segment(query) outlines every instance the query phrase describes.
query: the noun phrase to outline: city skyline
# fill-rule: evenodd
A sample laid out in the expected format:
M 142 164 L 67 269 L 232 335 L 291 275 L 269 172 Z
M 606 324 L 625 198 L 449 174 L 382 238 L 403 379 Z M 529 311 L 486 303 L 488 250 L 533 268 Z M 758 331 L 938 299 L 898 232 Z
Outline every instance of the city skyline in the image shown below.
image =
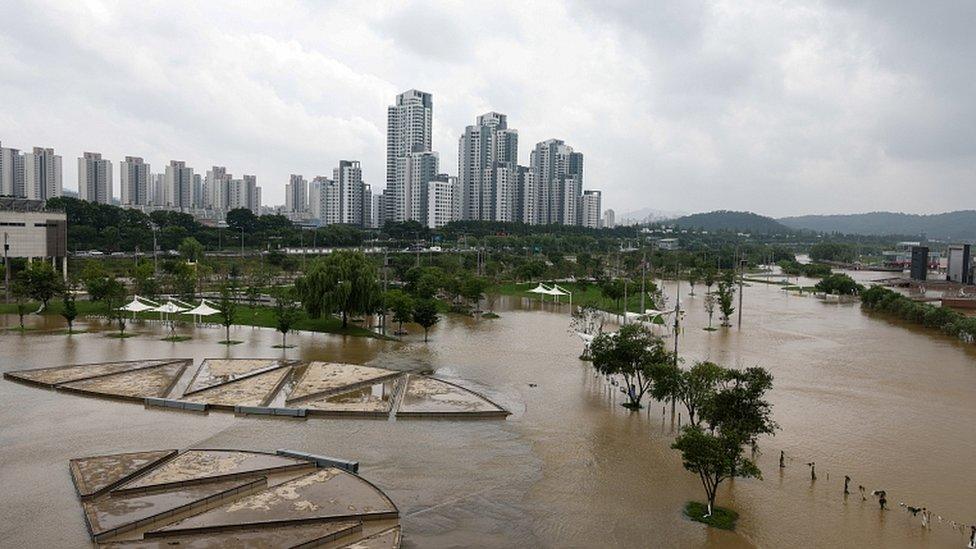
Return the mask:
M 200 169 L 216 164 L 255 174 L 268 188 L 266 203 L 283 203 L 287 174 L 324 175 L 341 159 L 359 159 L 375 193 L 385 184 L 386 110 L 395 94 L 414 87 L 439 97 L 431 136 L 442 166 L 456 166 L 456 136 L 476 115 L 495 110 L 517 121 L 523 158 L 533 144 L 555 136 L 588 153 L 587 180 L 604 191 L 605 206 L 622 213 L 646 207 L 669 211 L 750 210 L 770 216 L 891 210 L 927 214 L 966 205 L 976 151 L 972 73 L 960 65 L 960 52 L 976 50 L 968 26 L 976 6 L 955 4 L 933 9 L 911 3 L 786 5 L 761 2 L 734 5 L 666 3 L 651 11 L 621 3 L 605 9 L 583 3 L 462 5 L 291 4 L 266 22 L 267 5 L 255 3 L 229 10 L 221 5 L 164 4 L 147 11 L 134 4 L 69 3 L 45 5 L 7 1 L 1 8 L 19 21 L 0 30 L 0 41 L 10 53 L 2 62 L 5 105 L 0 120 L 7 146 L 50 146 L 72 158 L 94 150 L 115 162 L 135 154 L 156 165 L 177 157 Z M 63 167 L 70 189 L 76 180 L 73 160 Z

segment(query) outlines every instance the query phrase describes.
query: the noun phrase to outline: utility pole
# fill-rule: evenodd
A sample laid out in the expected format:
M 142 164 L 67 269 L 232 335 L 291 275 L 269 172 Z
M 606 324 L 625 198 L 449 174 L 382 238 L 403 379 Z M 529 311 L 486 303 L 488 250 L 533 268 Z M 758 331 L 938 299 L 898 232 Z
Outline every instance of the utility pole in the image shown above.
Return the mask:
M 646 290 L 645 286 L 646 276 L 646 252 L 643 252 L 641 265 L 642 269 L 641 284 L 640 309 L 640 314 L 642 315 L 646 312 L 645 304 L 645 300 Z
M 152 223 L 151 227 L 153 235 L 153 250 L 154 272 L 154 277 L 158 277 L 158 255 L 157 232 L 158 226 Z
M 242 225 L 241 230 L 241 249 L 240 256 L 243 260 L 244 254 L 244 249 L 245 235 L 244 228 Z
M 627 294 L 627 279 L 625 276 L 623 280 L 624 284 L 624 288 L 623 309 L 623 324 L 626 325 L 627 323 L 627 313 L 628 309 Z
M 744 273 L 745 265 L 746 261 L 740 258 L 739 294 L 738 315 L 738 328 L 741 329 L 742 316 L 743 290 Z
M 680 311 L 680 278 L 678 281 L 677 279 L 676 294 L 674 316 L 673 326 L 674 332 L 674 363 L 676 367 L 678 363 L 678 347 L 679 343 L 678 340 L 680 325 L 679 321 Z
M 8 233 L 4 231 L 4 243 L 3 247 L 4 257 L 5 281 L 5 301 L 9 303 L 10 299 L 10 270 L 11 272 L 8 256 L 9 247 L 8 240 Z

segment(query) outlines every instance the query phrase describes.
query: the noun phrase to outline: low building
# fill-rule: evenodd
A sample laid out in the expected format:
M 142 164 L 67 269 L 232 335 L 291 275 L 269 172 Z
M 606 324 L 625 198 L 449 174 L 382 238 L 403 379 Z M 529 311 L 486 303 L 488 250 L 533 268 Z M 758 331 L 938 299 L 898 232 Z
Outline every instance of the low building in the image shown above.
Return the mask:
M 0 238 L 3 244 L 4 261 L 13 258 L 25 258 L 29 260 L 50 258 L 53 265 L 57 266 L 57 259 L 61 259 L 61 268 L 64 276 L 67 277 L 67 227 L 66 214 L 61 211 L 53 211 L 45 208 L 44 201 L 15 198 L 0 198 Z

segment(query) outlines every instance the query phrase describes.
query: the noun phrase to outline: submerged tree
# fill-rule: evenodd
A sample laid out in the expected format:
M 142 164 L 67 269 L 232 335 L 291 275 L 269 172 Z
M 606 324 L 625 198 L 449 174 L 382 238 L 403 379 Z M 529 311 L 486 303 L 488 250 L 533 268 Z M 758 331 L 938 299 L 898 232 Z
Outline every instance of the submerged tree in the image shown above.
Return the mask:
M 220 290 L 219 306 L 221 313 L 221 323 L 225 328 L 226 339 L 223 343 L 230 345 L 231 341 L 229 334 L 230 326 L 234 324 L 238 306 L 237 305 L 236 298 L 238 287 L 234 279 L 228 279 L 221 285 Z
M 731 327 L 731 317 L 735 310 L 734 301 L 735 288 L 732 282 L 728 280 L 723 280 L 719 282 L 717 292 L 717 300 L 719 308 L 721 312 L 722 327 Z
M 384 294 L 384 306 L 392 312 L 392 320 L 398 323 L 398 327 L 396 331 L 396 335 L 400 335 L 404 333 L 402 327 L 404 322 L 409 322 L 412 317 L 414 305 L 412 297 L 400 290 L 390 290 Z
M 11 290 L 15 301 L 17 313 L 19 318 L 19 325 L 22 332 L 25 328 L 24 323 L 24 317 L 28 309 L 28 301 L 29 295 L 26 284 L 21 277 L 16 277 L 11 285 Z
M 36 261 L 29 265 L 25 270 L 21 271 L 18 275 L 22 280 L 30 297 L 42 303 L 42 309 L 46 309 L 50 299 L 61 293 L 63 283 L 59 275 L 51 265 L 43 261 Z
M 73 322 L 77 317 L 77 309 L 75 301 L 75 291 L 78 285 L 72 280 L 63 286 L 62 291 L 62 307 L 60 313 L 65 320 L 68 326 L 68 334 L 70 335 L 73 331 Z
M 282 334 L 281 347 L 286 349 L 286 335 L 301 318 L 302 311 L 300 305 L 295 299 L 295 292 L 293 288 L 283 288 L 275 291 L 274 295 L 275 299 L 274 313 L 276 324 L 276 330 Z
M 126 320 L 125 313 L 121 308 L 123 306 L 126 295 L 126 289 L 124 285 L 114 277 L 106 278 L 103 290 L 104 291 L 102 300 L 105 305 L 108 318 L 116 323 L 119 329 L 119 333 L 120 337 L 124 337 Z
M 761 478 L 761 472 L 753 461 L 745 455 L 745 447 L 755 445 L 759 436 L 774 433 L 778 426 L 772 419 L 771 405 L 764 397 L 772 385 L 772 376 L 765 369 L 756 367 L 743 370 L 721 368 L 721 380 L 699 410 L 700 420 L 684 427 L 671 447 L 681 452 L 683 465 L 688 470 L 698 474 L 706 494 L 708 509 L 708 517 L 712 514 L 718 487 L 725 480 L 737 477 L 744 478 Z M 712 377 L 712 372 L 702 378 L 707 384 Z
M 653 386 L 651 395 L 654 399 L 663 400 L 672 399 L 682 403 L 685 407 L 691 424 L 698 425 L 701 421 L 700 413 L 710 406 L 722 382 L 726 377 L 726 370 L 710 361 L 698 362 L 688 370 L 684 370 L 674 363 L 664 365 L 652 370 Z
M 707 329 L 709 331 L 713 330 L 712 323 L 713 315 L 715 310 L 716 302 L 716 298 L 714 293 L 708 292 L 710 293 L 706 293 L 704 301 L 704 308 L 708 316 L 709 321 Z
M 439 319 L 436 300 L 432 299 L 420 299 L 415 301 L 412 314 L 413 321 L 423 327 L 424 331 L 424 341 L 427 342 L 429 329 L 438 323 Z
M 673 355 L 665 349 L 662 339 L 653 335 L 649 329 L 638 323 L 622 326 L 616 333 L 602 333 L 596 336 L 590 346 L 590 354 L 595 368 L 605 375 L 621 375 L 625 382 L 628 401 L 624 406 L 634 410 L 641 408 L 642 398 L 650 388 L 653 370 L 663 364 L 672 363 Z

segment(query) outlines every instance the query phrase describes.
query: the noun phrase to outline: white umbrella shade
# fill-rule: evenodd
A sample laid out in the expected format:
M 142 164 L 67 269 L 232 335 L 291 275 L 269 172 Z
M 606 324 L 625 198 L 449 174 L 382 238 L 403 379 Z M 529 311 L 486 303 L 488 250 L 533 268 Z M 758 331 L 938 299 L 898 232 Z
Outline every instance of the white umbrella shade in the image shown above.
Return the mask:
M 148 305 L 140 301 L 138 296 L 134 296 L 133 300 L 129 303 L 119 308 L 120 310 L 130 312 L 136 313 L 154 309 L 154 305 Z
M 222 312 L 206 304 L 205 300 L 201 300 L 200 305 L 192 309 L 182 312 L 182 314 L 200 316 L 210 316 Z
M 555 296 L 563 296 L 570 294 L 557 286 L 555 284 L 552 288 L 548 289 L 547 294 Z
M 151 312 L 170 313 L 176 313 L 185 311 L 187 309 L 178 306 L 171 301 L 167 301 L 166 303 L 158 307 L 153 308 Z
M 550 295 L 549 292 L 550 290 L 540 283 L 537 287 L 526 291 L 529 293 L 532 293 Z

